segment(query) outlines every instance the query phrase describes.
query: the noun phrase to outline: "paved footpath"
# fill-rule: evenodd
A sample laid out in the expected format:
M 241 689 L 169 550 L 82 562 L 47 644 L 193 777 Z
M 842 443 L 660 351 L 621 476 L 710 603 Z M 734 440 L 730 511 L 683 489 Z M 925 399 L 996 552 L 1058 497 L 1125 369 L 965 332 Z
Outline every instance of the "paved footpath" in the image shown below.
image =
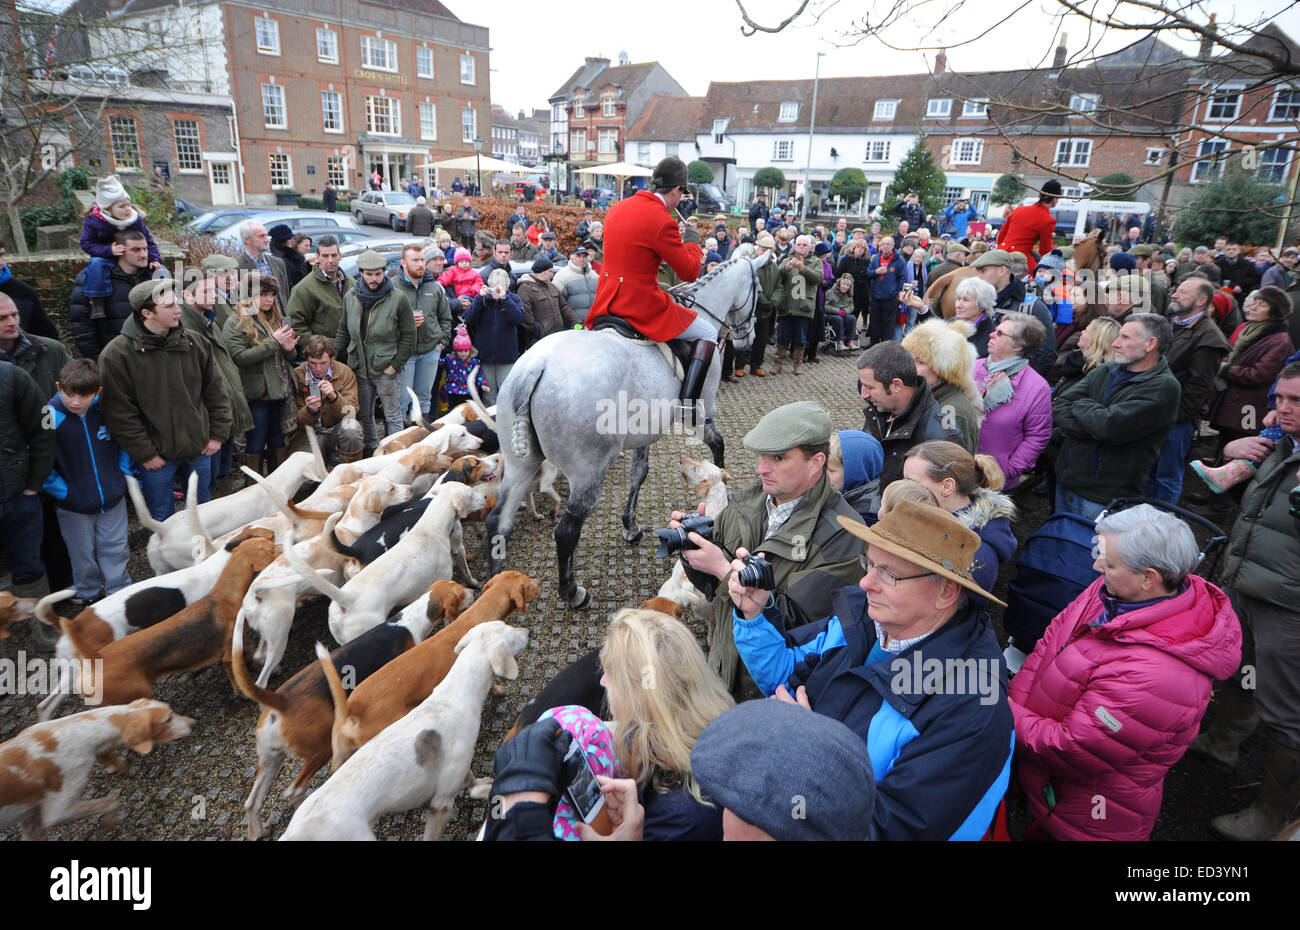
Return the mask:
M 521 509 L 509 550 L 508 566 L 540 579 L 543 594 L 526 617 L 514 620 L 530 629 L 530 644 L 519 661 L 520 678 L 507 684 L 504 696 L 487 698 L 472 775 L 491 776 L 492 754 L 521 706 L 558 671 L 601 643 L 609 614 L 653 595 L 672 567 L 653 556 L 651 526 L 664 526 L 669 512 L 693 501 L 678 474 L 678 457 L 707 458 L 707 448 L 670 436 L 652 445 L 650 474 L 642 490 L 638 515 L 648 538 L 635 547 L 624 543 L 619 515 L 625 498 L 630 456 L 624 455 L 609 472 L 604 495 L 585 525 L 576 560 L 579 580 L 593 595 L 592 609 L 581 612 L 561 610 L 555 592 L 554 519 L 549 500 L 538 501 L 543 518 L 535 522 Z M 190 738 L 156 748 L 144 757 L 128 753 L 132 774 L 115 776 L 97 770 L 82 797 L 117 794 L 121 801 L 118 826 L 100 834 L 89 821 L 52 829 L 53 839 L 241 839 L 244 835 L 243 805 L 256 769 L 254 730 L 261 708 L 234 693 L 220 666 L 159 681 L 155 695 L 199 722 Z M 856 393 L 856 358 L 848 356 L 805 365 L 803 375 L 794 377 L 788 364 L 783 374 L 723 385 L 719 398 L 719 425 L 726 442 L 728 471 L 736 483 L 754 479 L 754 457 L 742 449 L 742 436 L 768 410 L 796 400 L 816 400 L 828 410 L 837 429 L 862 427 L 862 403 Z M 1247 745 L 1249 778 L 1195 758 L 1184 759 L 1168 779 L 1166 811 L 1154 835 L 1162 839 L 1210 839 L 1205 820 L 1248 803 L 1261 765 L 1258 736 Z M 332 645 L 323 598 L 300 608 L 285 659 L 271 682 L 273 689 L 313 659 L 316 640 Z M 268 837 L 277 838 L 293 813 L 280 797 L 296 773 L 297 763 L 287 761 L 263 811 Z M 33 697 L 0 697 L 0 741 L 36 721 Z M 379 838 L 417 840 L 423 832 L 423 810 L 383 817 L 375 826 Z M 462 795 L 445 837 L 460 840 L 472 834 L 486 814 L 486 802 L 472 802 Z M 0 657 L 14 657 L 20 649 L 34 655 L 25 624 L 0 646 Z M 470 568 L 483 565 L 482 525 L 466 525 L 467 548 L 477 555 Z M 1042 519 L 1042 504 L 1036 501 L 1017 530 L 1022 540 Z M 131 572 L 137 580 L 150 574 L 140 544 L 132 559 Z M 0 833 L 0 840 L 18 838 L 17 830 Z M 703 626 L 692 620 L 692 627 L 703 643 Z M 312 783 L 313 789 L 323 783 L 324 771 Z M 562 478 L 558 489 L 563 497 L 567 489 Z M 69 698 L 64 711 L 77 709 Z

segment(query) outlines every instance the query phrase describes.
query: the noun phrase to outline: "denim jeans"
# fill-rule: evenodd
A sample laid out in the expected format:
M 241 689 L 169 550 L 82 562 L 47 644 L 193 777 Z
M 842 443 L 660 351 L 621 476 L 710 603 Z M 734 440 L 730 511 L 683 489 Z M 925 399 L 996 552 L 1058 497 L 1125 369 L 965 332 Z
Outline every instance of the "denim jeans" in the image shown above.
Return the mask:
M 141 486 L 142 493 L 151 516 L 158 521 L 163 521 L 175 513 L 175 504 L 172 494 L 177 472 L 182 466 L 187 466 L 198 475 L 197 495 L 199 504 L 210 500 L 211 472 L 211 456 L 201 454 L 188 461 L 167 461 L 160 468 L 150 471 L 137 464 L 136 474 Z
M 282 401 L 249 401 L 249 407 L 255 425 L 245 433 L 245 451 L 248 456 L 261 455 L 267 447 L 278 449 L 284 447 L 285 442 L 280 423 Z
M 10 571 L 14 584 L 26 584 L 37 581 L 45 575 L 45 567 L 40 556 L 44 529 L 44 518 L 39 495 L 20 492 L 0 504 L 0 531 L 3 535 L 0 545 L 6 553 Z
M 1144 496 L 1170 504 L 1176 505 L 1180 497 L 1185 468 L 1195 432 L 1195 422 L 1175 423 L 1161 448 L 1158 459 L 1153 466 L 1144 490 Z
M 842 317 L 835 313 L 826 313 L 826 320 L 834 331 L 838 342 L 854 342 L 857 338 L 857 321 L 855 315 L 847 314 Z
M 419 399 L 422 413 L 428 420 L 430 413 L 430 407 L 434 386 L 436 382 L 441 351 L 436 348 L 421 355 L 412 355 L 406 363 L 401 373 L 403 406 L 403 415 L 409 417 L 411 412 L 411 403 L 408 391 L 413 390 Z
M 112 296 L 111 270 L 118 263 L 109 259 L 98 257 L 93 257 L 85 270 L 86 274 L 83 286 L 83 295 L 88 298 L 107 298 Z
M 377 437 L 377 433 L 374 411 L 377 397 L 382 406 L 387 436 L 403 429 L 401 394 L 401 373 L 389 374 L 381 374 L 373 379 L 368 379 L 358 376 L 358 393 L 365 448 L 374 448 L 381 437 Z
M 1084 498 L 1058 484 L 1056 494 L 1056 502 L 1055 511 L 1076 514 L 1095 521 L 1105 508 L 1105 504 L 1096 503 Z
M 808 341 L 808 334 L 811 318 L 788 315 L 778 319 L 778 345 L 788 347 L 792 349 L 804 347 Z
M 219 479 L 229 474 L 233 466 L 234 436 L 223 443 L 220 451 L 212 456 L 211 476 L 209 484 L 209 495 L 216 494 L 216 486 Z

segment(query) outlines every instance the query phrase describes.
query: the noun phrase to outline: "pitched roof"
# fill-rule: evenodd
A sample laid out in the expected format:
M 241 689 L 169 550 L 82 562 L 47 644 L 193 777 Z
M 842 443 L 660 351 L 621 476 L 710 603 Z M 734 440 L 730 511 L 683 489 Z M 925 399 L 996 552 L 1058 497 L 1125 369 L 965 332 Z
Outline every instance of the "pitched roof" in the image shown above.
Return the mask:
M 588 57 L 585 61 L 547 100 L 552 100 L 569 96 L 575 86 L 587 86 L 587 82 L 602 70 L 608 67 L 610 63 L 608 59 Z
M 519 121 L 506 108 L 499 104 L 491 104 L 491 124 L 514 128 L 519 128 Z
M 652 70 L 657 66 L 657 62 L 648 62 L 608 67 L 588 78 L 587 83 L 580 83 L 574 86 L 585 87 L 589 89 L 596 89 L 611 86 L 627 91 L 633 90 L 642 83 Z
M 638 120 L 626 133 L 629 141 L 657 141 L 676 142 L 693 140 L 697 132 L 704 128 L 702 114 L 705 97 L 656 95 L 652 97 Z
M 68 10 L 75 15 L 90 19 L 99 19 L 109 16 L 134 15 L 154 9 L 176 5 L 177 0 L 77 0 Z M 397 10 L 434 16 L 457 22 L 462 21 L 438 0 L 360 0 L 360 2 Z M 310 8 L 305 4 L 299 6 L 291 2 L 285 4 L 286 11 L 305 11 Z

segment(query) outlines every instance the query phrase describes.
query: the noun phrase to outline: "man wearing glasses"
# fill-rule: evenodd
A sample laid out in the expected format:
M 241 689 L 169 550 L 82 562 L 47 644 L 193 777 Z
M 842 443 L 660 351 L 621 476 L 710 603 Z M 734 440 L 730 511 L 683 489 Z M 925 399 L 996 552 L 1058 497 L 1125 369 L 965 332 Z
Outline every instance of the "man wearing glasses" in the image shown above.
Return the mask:
M 1009 781 L 1013 744 L 1013 716 L 1006 697 L 1007 674 L 990 619 L 972 594 L 1001 603 L 973 579 L 979 536 L 938 507 L 903 500 L 872 528 L 840 517 L 845 531 L 867 543 L 860 582 L 832 594 L 833 611 L 825 620 L 791 629 L 773 592 L 741 586 L 736 576 L 748 551 L 738 549 L 728 583 L 734 640 L 742 658 L 762 693 L 839 720 L 864 739 L 877 779 L 877 802 L 872 816 L 877 840 L 979 840 L 993 831 Z
M 860 524 L 860 517 L 831 484 L 826 474 L 831 428 L 831 417 L 820 405 L 807 401 L 785 405 L 766 414 L 744 437 L 745 448 L 756 455 L 758 480 L 736 492 L 727 508 L 717 517 L 710 541 L 693 532 L 688 539 L 699 548 L 684 549 L 681 555 L 688 579 L 707 597 L 713 597 L 712 635 L 709 662 L 725 684 L 732 686 L 739 659 L 731 634 L 732 612 L 725 591 L 735 551 L 742 548 L 763 554 L 772 567 L 776 591 L 770 592 L 788 628 L 805 624 L 832 613 L 831 593 L 861 577 L 858 562 L 862 544 L 841 527 L 843 519 Z M 681 512 L 673 512 L 671 526 L 680 526 Z

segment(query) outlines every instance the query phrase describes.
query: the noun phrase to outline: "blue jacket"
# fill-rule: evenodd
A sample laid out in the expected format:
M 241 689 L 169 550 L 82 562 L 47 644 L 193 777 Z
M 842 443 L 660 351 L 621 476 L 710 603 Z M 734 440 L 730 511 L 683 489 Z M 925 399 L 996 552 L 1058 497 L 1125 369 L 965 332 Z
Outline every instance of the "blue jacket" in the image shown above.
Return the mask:
M 474 299 L 464 316 L 465 323 L 470 332 L 481 362 L 493 364 L 508 364 L 514 362 L 520 357 L 518 327 L 524 323 L 524 310 L 520 297 L 508 291 L 504 301 L 496 301 L 486 291 Z
M 878 254 L 873 257 L 869 266 L 870 292 L 873 300 L 892 300 L 897 298 L 906 279 L 906 263 L 901 254 L 895 249 L 886 265 L 888 271 L 883 275 L 877 275 L 877 269 L 881 266 L 883 255 Z
M 45 481 L 43 489 L 55 499 L 59 508 L 82 514 L 102 514 L 116 507 L 126 495 L 125 475 L 131 471 L 131 460 L 111 437 L 100 410 L 100 397 L 96 399 L 82 418 L 69 413 L 56 393 L 49 403 L 56 440 L 55 466 Z
M 850 585 L 831 595 L 836 612 L 825 620 L 780 633 L 780 618 L 761 616 L 750 622 L 733 613 L 733 632 L 739 652 L 759 688 L 769 696 L 783 682 L 790 691 L 805 685 L 813 710 L 841 721 L 865 740 L 877 781 L 877 799 L 873 819 L 877 840 L 978 840 L 986 833 L 1009 784 L 1014 742 L 1012 714 L 1006 697 L 1007 673 L 989 616 L 971 603 L 940 629 L 900 655 L 891 655 L 879 647 L 862 590 Z M 935 669 L 947 669 L 942 680 L 932 677 Z M 979 669 L 997 679 L 979 677 Z
M 943 210 L 941 216 L 944 221 L 943 228 L 937 232 L 938 236 L 945 232 L 960 240 L 968 235 L 968 223 L 978 215 L 976 210 L 969 206 L 965 211 L 957 212 L 955 203 Z

